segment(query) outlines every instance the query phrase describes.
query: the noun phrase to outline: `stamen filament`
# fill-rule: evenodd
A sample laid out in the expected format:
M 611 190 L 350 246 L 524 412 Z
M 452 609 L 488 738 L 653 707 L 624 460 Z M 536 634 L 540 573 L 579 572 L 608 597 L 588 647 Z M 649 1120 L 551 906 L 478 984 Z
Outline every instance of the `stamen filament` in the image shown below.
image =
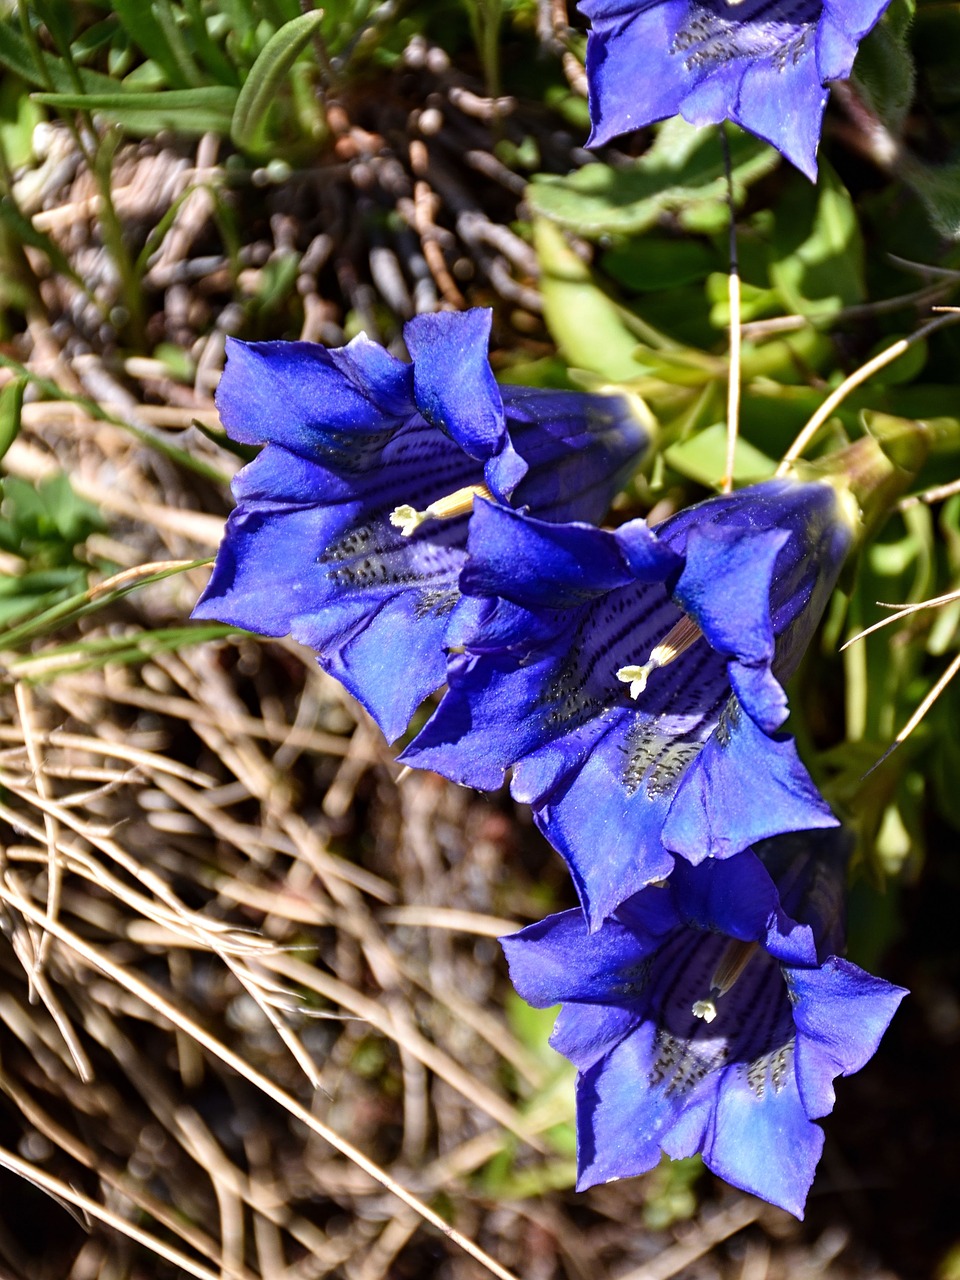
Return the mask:
M 702 637 L 702 632 L 695 622 L 684 614 L 662 640 L 653 649 L 646 663 L 639 665 L 628 665 L 621 668 L 616 672 L 617 680 L 630 684 L 629 695 L 634 701 L 645 689 L 650 675 L 653 670 L 670 664 Z
M 472 510 L 473 502 L 476 497 L 492 500 L 493 496 L 485 484 L 481 483 L 461 488 L 433 502 L 424 511 L 419 511 L 408 504 L 402 504 L 396 507 L 390 516 L 390 523 L 401 531 L 402 536 L 409 537 L 424 522 L 431 519 L 449 519 L 466 513 Z
M 730 990 L 742 975 L 759 946 L 757 941 L 743 941 L 734 939 L 729 942 L 710 980 L 710 993 L 707 999 L 696 1001 L 691 1008 L 694 1016 L 710 1024 L 717 1016 L 716 1000 Z

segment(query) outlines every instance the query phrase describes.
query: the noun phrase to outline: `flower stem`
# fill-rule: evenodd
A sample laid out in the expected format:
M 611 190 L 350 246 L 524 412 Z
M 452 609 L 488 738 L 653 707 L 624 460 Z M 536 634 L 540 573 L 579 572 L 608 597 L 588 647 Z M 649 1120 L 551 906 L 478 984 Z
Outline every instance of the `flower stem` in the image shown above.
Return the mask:
M 827 398 L 806 424 L 785 454 L 775 474 L 781 476 L 789 470 L 792 463 L 798 459 L 813 440 L 820 428 L 854 389 L 866 381 L 875 373 L 901 356 L 913 345 L 938 329 L 960 321 L 960 312 L 951 312 L 928 322 L 913 334 L 897 341 L 849 375 Z
M 727 429 L 725 471 L 721 488 L 724 493 L 732 492 L 736 445 L 738 435 L 741 377 L 741 295 L 731 157 L 728 136 L 725 126 L 721 125 L 720 131 L 725 169 L 729 215 L 729 259 L 728 292 L 730 317 L 729 338 L 730 346 L 727 397 Z

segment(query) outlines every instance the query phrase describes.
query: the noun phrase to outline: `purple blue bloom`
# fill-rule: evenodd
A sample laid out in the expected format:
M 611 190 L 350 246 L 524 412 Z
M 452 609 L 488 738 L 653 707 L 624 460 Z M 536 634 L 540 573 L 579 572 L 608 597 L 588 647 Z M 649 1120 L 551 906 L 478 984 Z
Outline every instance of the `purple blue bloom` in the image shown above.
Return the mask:
M 701 1152 L 707 1166 L 726 1181 L 801 1216 L 825 1138 L 816 1120 L 833 1111 L 835 1077 L 855 1073 L 870 1059 L 905 992 L 840 958 L 843 851 L 836 832 L 781 836 L 730 860 L 678 865 L 664 885 L 649 886 L 623 904 L 598 932 L 590 933 L 580 910 L 554 915 L 502 941 L 515 987 L 526 1002 L 541 1008 L 563 1003 L 550 1043 L 577 1066 L 578 1189 L 648 1171 L 664 1151 L 675 1159 Z
M 446 637 L 465 651 L 449 661 L 448 689 L 434 715 L 400 759 L 482 789 L 496 789 L 512 765 L 512 794 L 533 807 L 536 822 L 568 863 L 592 928 L 644 885 L 670 874 L 676 854 L 692 862 L 733 855 L 763 838 L 788 831 L 836 825 L 835 819 L 801 763 L 792 738 L 777 732 L 788 713 L 782 682 L 794 671 L 821 615 L 853 538 L 848 507 L 832 484 L 786 478 L 707 500 L 650 529 L 639 519 L 610 532 L 576 523 L 550 524 L 504 508 L 478 502 L 472 521 L 461 590 L 477 598 L 477 610 L 462 615 Z
M 604 516 L 622 475 L 649 442 L 645 430 L 622 397 L 496 385 L 487 356 L 491 313 L 474 311 L 418 316 L 403 331 L 413 363 L 401 362 L 362 334 L 341 350 L 300 342 L 228 343 L 228 360 L 217 394 L 218 409 L 230 439 L 266 447 L 234 480 L 235 509 L 230 517 L 209 584 L 193 613 L 271 636 L 289 635 L 318 651 L 319 661 L 356 696 L 392 740 L 402 732 L 420 701 L 445 681 L 447 629 L 475 601 L 461 602 L 458 588 L 473 490 L 480 487 L 491 499 L 529 509 L 545 520 L 599 520 Z M 464 490 L 451 518 L 425 520 L 409 534 L 414 512 Z M 410 521 L 391 519 L 397 508 L 410 507 Z
M 890 0 L 580 0 L 579 7 L 591 22 L 586 60 L 592 127 L 589 145 L 598 145 L 641 126 L 678 114 L 694 125 L 708 125 L 729 119 L 770 143 L 810 178 L 816 180 L 816 154 L 830 81 L 849 77 L 859 42 L 877 23 Z

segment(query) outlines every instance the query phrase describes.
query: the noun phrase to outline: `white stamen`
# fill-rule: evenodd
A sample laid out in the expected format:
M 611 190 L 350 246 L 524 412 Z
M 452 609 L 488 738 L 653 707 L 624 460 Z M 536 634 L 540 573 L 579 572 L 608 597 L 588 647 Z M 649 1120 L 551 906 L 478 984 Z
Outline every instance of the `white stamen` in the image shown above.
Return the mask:
M 636 700 L 645 689 L 650 675 L 654 669 L 668 665 L 672 662 L 703 636 L 700 628 L 688 616 L 683 615 L 658 644 L 653 649 L 646 663 L 639 665 L 628 665 L 621 668 L 616 672 L 617 679 L 630 685 L 629 694 L 630 698 Z
M 631 699 L 636 700 L 645 689 L 650 673 L 654 668 L 655 663 L 649 662 L 642 665 L 630 665 L 620 668 L 616 673 L 616 678 L 622 682 L 630 684 L 629 695 Z
M 710 981 L 710 993 L 708 998 L 696 1001 L 691 1008 L 694 1016 L 710 1023 L 717 1017 L 716 1000 L 732 988 L 743 973 L 756 951 L 759 945 L 756 941 L 745 941 L 730 939 L 717 965 Z
M 393 511 L 389 518 L 392 525 L 400 529 L 402 536 L 409 537 L 429 517 L 428 512 L 419 512 L 408 504 L 402 504 Z
M 711 999 L 696 1001 L 692 1008 L 693 1016 L 703 1019 L 706 1023 L 710 1023 L 717 1017 L 717 1010 L 715 1002 Z
M 423 511 L 418 511 L 409 504 L 402 504 L 396 507 L 390 516 L 390 523 L 401 531 L 402 536 L 408 537 L 418 529 L 423 522 L 432 519 L 449 519 L 466 513 L 472 510 L 473 502 L 476 497 L 492 500 L 492 495 L 486 485 L 481 483 L 464 487 L 433 502 Z

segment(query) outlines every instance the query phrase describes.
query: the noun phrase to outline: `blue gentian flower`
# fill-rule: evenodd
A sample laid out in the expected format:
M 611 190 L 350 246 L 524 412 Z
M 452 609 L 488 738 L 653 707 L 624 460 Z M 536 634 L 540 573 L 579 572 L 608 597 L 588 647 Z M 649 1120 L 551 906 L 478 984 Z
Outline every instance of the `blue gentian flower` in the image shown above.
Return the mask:
M 592 131 L 588 145 L 598 145 L 641 126 L 678 114 L 694 125 L 708 125 L 729 119 L 770 143 L 810 178 L 816 179 L 816 154 L 830 81 L 849 76 L 860 40 L 873 28 L 890 0 L 580 0 L 579 8 L 590 19 L 587 64 Z
M 528 508 L 545 520 L 598 520 L 604 516 L 625 466 L 635 462 L 650 438 L 624 397 L 496 385 L 488 360 L 489 311 L 420 315 L 403 330 L 413 363 L 399 361 L 362 334 L 341 350 L 300 342 L 245 343 L 228 339 L 228 360 L 216 397 L 228 436 L 242 443 L 267 445 L 233 482 L 237 506 L 229 519 L 213 573 L 193 616 L 216 619 L 270 636 L 290 635 L 318 651 L 320 662 L 356 696 L 392 740 L 402 732 L 418 703 L 445 681 L 445 635 L 459 608 L 458 576 L 465 559 L 466 528 L 474 494 Z
M 533 806 L 536 822 L 568 863 L 593 927 L 645 884 L 670 874 L 675 853 L 691 861 L 734 854 L 760 839 L 787 831 L 827 826 L 836 822 L 800 761 L 792 739 L 776 732 L 788 713 L 782 682 L 793 673 L 829 598 L 857 522 L 842 490 L 826 482 L 784 478 L 707 500 L 672 517 L 652 531 L 639 519 L 610 532 L 576 523 L 553 525 L 480 501 L 473 517 L 461 588 L 481 605 L 447 636 L 465 651 L 450 661 L 447 690 L 434 715 L 400 759 L 482 789 L 496 789 L 513 765 L 512 793 Z
M 565 911 L 502 940 L 515 987 L 528 1003 L 541 1008 L 563 1003 L 550 1043 L 576 1065 L 579 1189 L 648 1171 L 664 1151 L 675 1159 L 701 1152 L 708 1167 L 728 1182 L 801 1216 L 823 1145 L 823 1130 L 813 1121 L 833 1111 L 835 1076 L 855 1073 L 870 1059 L 905 992 L 838 957 L 843 932 L 838 916 L 843 858 L 830 832 L 781 837 L 726 861 L 707 861 L 696 867 L 680 862 L 665 884 L 644 888 L 591 935 L 580 911 Z

